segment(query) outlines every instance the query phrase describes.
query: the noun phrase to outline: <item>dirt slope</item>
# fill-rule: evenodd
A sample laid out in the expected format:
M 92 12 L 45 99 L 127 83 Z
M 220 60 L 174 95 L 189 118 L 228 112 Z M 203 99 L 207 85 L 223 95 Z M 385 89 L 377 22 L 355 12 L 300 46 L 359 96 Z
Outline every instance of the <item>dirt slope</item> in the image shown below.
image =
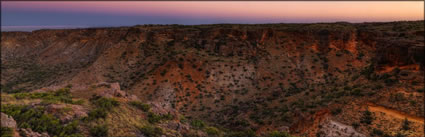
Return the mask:
M 407 114 L 404 113 L 393 109 L 389 109 L 381 106 L 378 106 L 374 104 L 369 104 L 368 107 L 371 110 L 369 111 L 377 112 L 381 112 L 391 116 L 399 119 L 403 119 L 407 118 L 409 121 L 416 122 L 423 124 L 424 124 L 424 118 L 422 117 L 414 116 Z

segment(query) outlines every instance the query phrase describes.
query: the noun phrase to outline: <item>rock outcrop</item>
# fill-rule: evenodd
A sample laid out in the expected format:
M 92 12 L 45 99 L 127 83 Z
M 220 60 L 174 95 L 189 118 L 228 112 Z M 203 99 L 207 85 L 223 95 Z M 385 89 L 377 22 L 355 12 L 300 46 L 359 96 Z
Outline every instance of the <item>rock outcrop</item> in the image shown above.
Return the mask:
M 16 128 L 17 128 L 17 126 L 16 122 L 13 118 L 13 117 L 10 116 L 1 112 L 0 114 L 1 116 L 1 127 Z
M 52 114 L 53 114 L 57 117 L 63 122 L 68 122 L 71 120 L 78 118 L 82 118 L 88 116 L 88 110 L 79 105 L 75 105 L 57 104 L 51 104 L 46 107 L 46 109 L 47 113 Z
M 321 126 L 323 128 L 319 129 L 319 134 L 324 137 L 365 137 L 367 136 L 363 134 L 358 132 L 351 126 L 340 123 L 340 122 L 328 119 L 326 121 L 325 120 Z
M 32 131 L 32 129 L 28 128 L 24 129 L 20 129 L 20 135 L 26 137 L 51 137 L 46 133 L 41 133 L 41 134 L 37 132 Z

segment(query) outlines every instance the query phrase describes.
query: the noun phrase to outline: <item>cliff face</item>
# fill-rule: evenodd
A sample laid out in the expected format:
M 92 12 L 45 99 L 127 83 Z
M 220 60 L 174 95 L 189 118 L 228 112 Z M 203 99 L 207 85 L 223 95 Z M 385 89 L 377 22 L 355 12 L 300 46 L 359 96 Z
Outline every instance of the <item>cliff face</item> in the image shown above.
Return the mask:
M 410 91 L 421 85 L 411 85 L 412 81 L 423 83 L 424 57 L 423 21 L 409 22 L 354 24 L 345 23 L 323 24 L 290 24 L 242 25 L 158 26 L 141 26 L 114 28 L 101 28 L 62 30 L 42 30 L 31 32 L 2 32 L 1 42 L 2 76 L 1 83 L 3 92 L 22 92 L 47 87 L 59 87 L 72 84 L 74 93 L 84 92 L 92 85 L 103 82 L 113 83 L 118 82 L 122 90 L 141 99 L 159 103 L 169 111 L 176 111 L 185 115 L 205 120 L 211 123 L 238 130 L 249 128 L 258 129 L 258 133 L 264 132 L 262 128 L 270 126 L 269 130 L 281 127 L 290 127 L 292 133 L 301 134 L 296 131 L 310 131 L 299 126 L 316 112 L 323 112 L 323 109 L 335 109 L 328 106 L 342 101 L 348 103 L 347 99 L 356 98 L 351 102 L 378 101 L 383 96 L 390 98 L 388 93 L 380 93 L 381 90 L 398 87 L 406 82 Z M 410 114 L 423 116 L 423 107 L 410 106 L 402 108 L 395 108 Z M 392 74 L 395 68 L 407 75 Z M 376 89 L 372 87 L 385 84 L 384 89 Z M 382 79 L 383 73 L 394 75 Z

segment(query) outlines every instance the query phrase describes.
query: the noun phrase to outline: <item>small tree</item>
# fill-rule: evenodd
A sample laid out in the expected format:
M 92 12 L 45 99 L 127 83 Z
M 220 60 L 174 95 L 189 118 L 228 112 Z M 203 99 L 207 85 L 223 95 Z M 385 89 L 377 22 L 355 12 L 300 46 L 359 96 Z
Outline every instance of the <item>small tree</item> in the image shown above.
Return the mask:
M 409 130 L 410 129 L 409 124 L 410 123 L 406 117 L 402 124 L 402 130 Z
M 363 115 L 360 121 L 361 123 L 370 124 L 371 124 L 373 120 L 372 114 L 367 108 L 367 110 L 363 112 Z
M 353 122 L 355 123 L 352 123 L 352 126 L 356 129 L 360 126 L 357 122 Z

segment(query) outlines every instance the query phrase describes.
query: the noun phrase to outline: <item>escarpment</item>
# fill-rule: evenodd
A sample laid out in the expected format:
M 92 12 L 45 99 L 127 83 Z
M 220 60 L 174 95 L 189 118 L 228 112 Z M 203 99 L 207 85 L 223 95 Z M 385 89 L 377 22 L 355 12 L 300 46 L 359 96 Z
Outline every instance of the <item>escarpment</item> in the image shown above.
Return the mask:
M 137 96 L 133 98 L 154 103 L 165 112 L 180 113 L 188 117 L 205 120 L 209 124 L 240 131 L 254 130 L 258 136 L 273 130 L 285 129 L 292 134 L 303 135 L 313 135 L 337 129 L 318 129 L 319 125 L 339 124 L 343 127 L 349 127 L 351 132 L 363 135 L 373 134 L 366 124 L 355 129 L 349 126 L 358 124 L 365 109 L 365 102 L 370 102 L 411 115 L 424 116 L 422 94 L 418 94 L 423 86 L 424 56 L 423 20 L 411 22 L 367 23 L 271 24 L 251 25 L 229 24 L 183 26 L 179 25 L 144 25 L 128 27 L 75 29 L 65 30 L 40 30 L 32 32 L 2 32 L 1 45 L 2 72 L 1 87 L 2 92 L 12 93 L 27 92 L 47 87 L 61 87 L 72 84 L 74 88 L 70 92 L 77 94 L 85 94 L 99 83 L 119 83 L 120 92 Z M 380 130 L 390 133 L 385 127 L 390 126 L 384 124 Z M 418 127 L 423 127 L 423 123 L 414 123 Z M 408 104 L 414 100 L 416 105 Z M 313 118 L 318 120 L 309 122 Z

